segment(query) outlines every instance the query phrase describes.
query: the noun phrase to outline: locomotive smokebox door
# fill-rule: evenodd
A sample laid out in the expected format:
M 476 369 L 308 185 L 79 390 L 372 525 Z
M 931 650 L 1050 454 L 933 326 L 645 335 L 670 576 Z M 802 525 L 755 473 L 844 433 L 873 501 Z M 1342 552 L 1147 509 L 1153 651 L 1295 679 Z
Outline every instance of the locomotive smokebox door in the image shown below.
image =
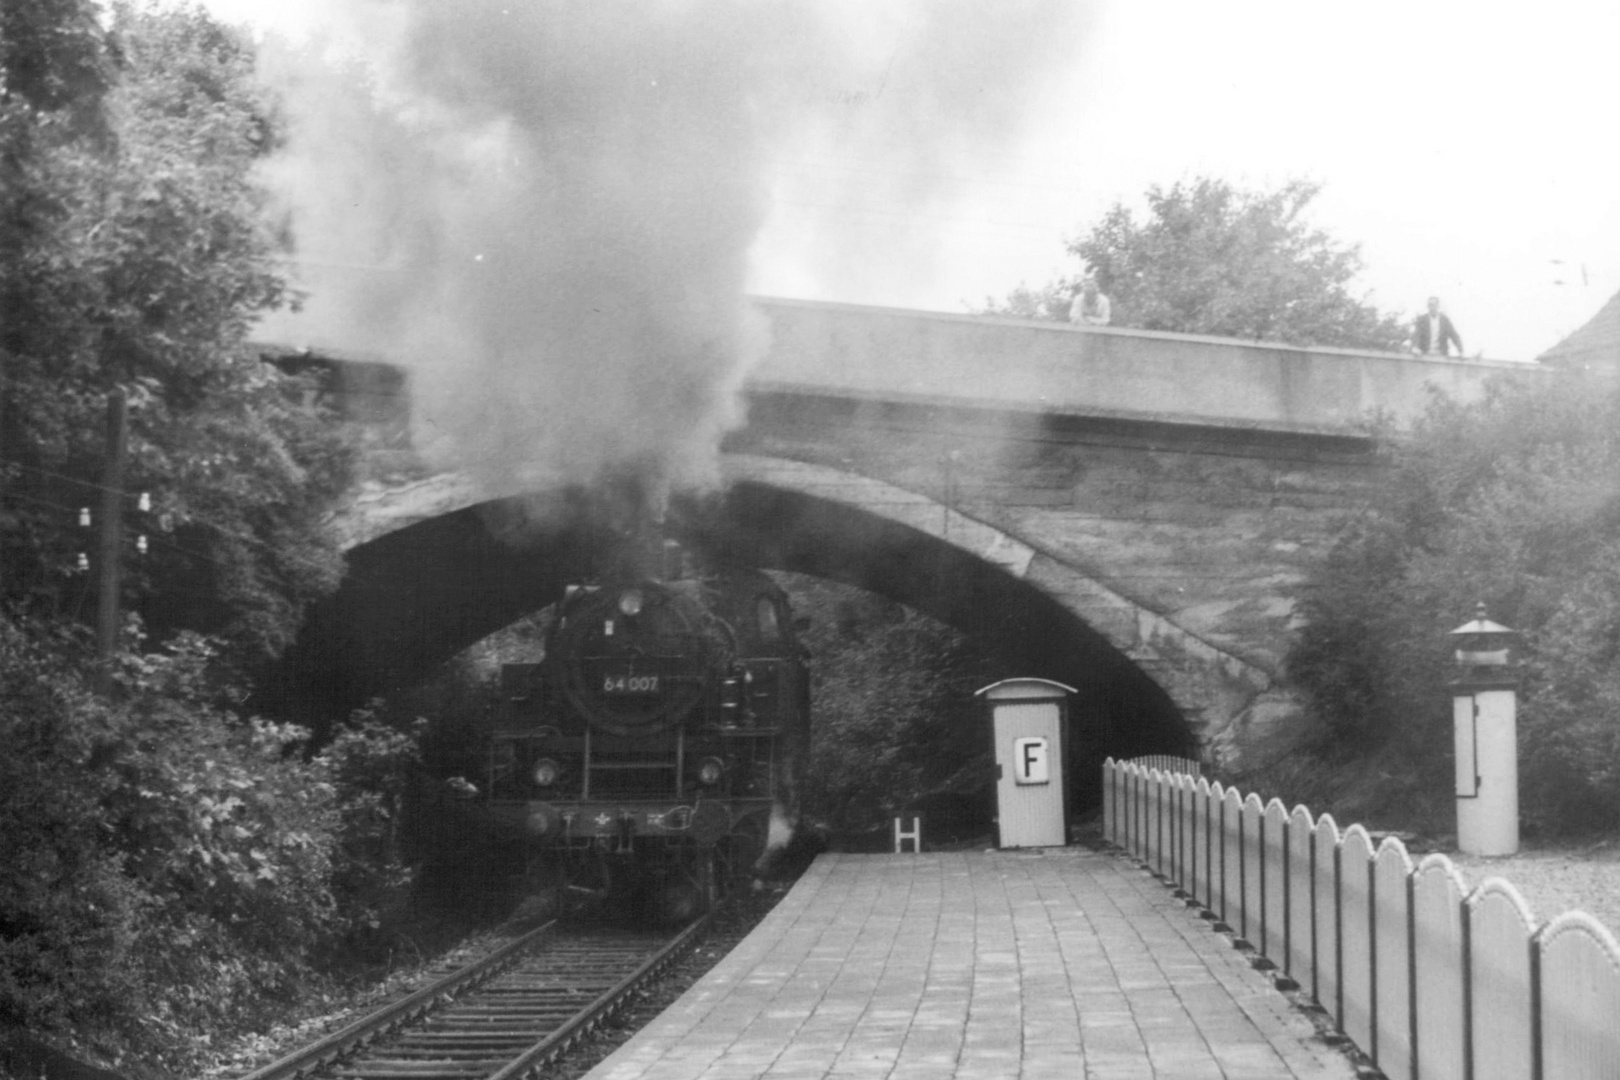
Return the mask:
M 1019 678 L 1001 681 L 976 691 L 988 707 L 996 756 L 999 846 L 1005 848 L 1060 846 L 1066 844 L 1066 758 L 1069 697 L 1075 690 L 1063 684 L 1039 678 Z

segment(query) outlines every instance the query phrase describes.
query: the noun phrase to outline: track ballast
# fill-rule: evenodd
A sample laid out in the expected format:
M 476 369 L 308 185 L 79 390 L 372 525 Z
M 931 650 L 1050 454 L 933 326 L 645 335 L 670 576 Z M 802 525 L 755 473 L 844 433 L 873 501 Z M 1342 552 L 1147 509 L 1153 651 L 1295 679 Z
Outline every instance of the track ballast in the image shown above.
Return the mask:
M 561 927 L 551 922 L 325 1038 L 251 1073 L 241 1080 L 518 1080 L 536 1075 L 614 1012 L 640 987 L 654 980 L 699 940 L 708 922 L 704 918 L 676 934 L 608 928 Z

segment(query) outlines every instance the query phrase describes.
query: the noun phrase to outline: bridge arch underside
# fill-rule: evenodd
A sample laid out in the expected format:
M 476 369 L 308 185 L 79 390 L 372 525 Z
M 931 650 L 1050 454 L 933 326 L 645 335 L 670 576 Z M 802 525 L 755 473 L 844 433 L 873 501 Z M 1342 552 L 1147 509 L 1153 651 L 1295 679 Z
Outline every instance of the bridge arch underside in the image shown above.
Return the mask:
M 1197 754 L 1197 738 L 1170 697 L 1127 656 L 1058 600 L 1005 568 L 931 533 L 855 505 L 755 481 L 739 481 L 722 498 L 671 510 L 672 532 L 684 542 L 729 562 L 838 580 L 899 601 L 962 631 L 1004 662 L 1010 675 L 1041 677 L 1065 683 L 1078 690 L 1073 702 L 1075 766 L 1090 774 L 1103 757 L 1158 752 Z M 267 708 L 320 728 L 370 699 L 409 687 L 471 644 L 560 598 L 567 583 L 600 571 L 616 540 L 606 524 L 577 509 L 547 516 L 549 524 L 516 530 L 511 525 L 534 514 L 532 496 L 488 502 L 429 518 L 357 546 L 349 552 L 349 571 L 338 593 L 312 610 L 302 634 L 266 687 Z
M 913 525 L 831 499 L 754 482 L 739 482 L 730 489 L 723 513 L 700 539 L 704 546 L 733 561 L 844 582 L 896 600 L 957 629 L 1005 663 L 1008 675 L 1046 678 L 1072 686 L 1077 758 L 1086 760 L 1158 752 L 1197 754 L 1197 740 L 1170 697 L 1121 651 L 1053 596 L 973 551 Z

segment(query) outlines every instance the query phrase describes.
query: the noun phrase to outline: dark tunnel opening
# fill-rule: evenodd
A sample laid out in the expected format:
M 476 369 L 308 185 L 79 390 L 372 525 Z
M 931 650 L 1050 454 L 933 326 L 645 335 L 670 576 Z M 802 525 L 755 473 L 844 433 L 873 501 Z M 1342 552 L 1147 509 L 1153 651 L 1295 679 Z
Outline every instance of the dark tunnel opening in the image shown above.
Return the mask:
M 993 564 L 916 529 L 850 505 L 753 482 L 740 482 L 719 497 L 679 502 L 671 508 L 670 529 L 675 538 L 722 561 L 831 579 L 881 595 L 947 624 L 1005 662 L 1009 674 L 1043 678 L 1077 688 L 1071 706 L 1070 805 L 1081 810 L 1097 802 L 1101 761 L 1150 753 L 1196 754 L 1196 740 L 1165 692 L 1099 633 L 1038 588 Z M 604 571 L 616 534 L 585 500 L 566 492 L 547 501 L 545 515 L 535 518 L 533 499 L 514 499 L 482 504 L 409 526 L 353 549 L 340 590 L 312 610 L 296 645 L 262 682 L 257 708 L 310 726 L 321 737 L 336 720 L 369 701 L 411 687 L 465 648 L 560 598 L 567 584 Z

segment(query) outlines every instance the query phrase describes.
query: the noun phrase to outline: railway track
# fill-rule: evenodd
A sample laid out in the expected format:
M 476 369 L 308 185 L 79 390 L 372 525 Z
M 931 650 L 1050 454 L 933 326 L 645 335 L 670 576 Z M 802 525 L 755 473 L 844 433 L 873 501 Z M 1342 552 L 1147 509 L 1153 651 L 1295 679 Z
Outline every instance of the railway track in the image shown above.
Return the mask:
M 700 939 L 709 921 L 705 917 L 675 935 L 630 930 L 561 928 L 551 922 L 348 1026 L 241 1078 L 245 1080 L 518 1080 L 535 1076 L 625 1003 L 638 988 L 654 980 Z

